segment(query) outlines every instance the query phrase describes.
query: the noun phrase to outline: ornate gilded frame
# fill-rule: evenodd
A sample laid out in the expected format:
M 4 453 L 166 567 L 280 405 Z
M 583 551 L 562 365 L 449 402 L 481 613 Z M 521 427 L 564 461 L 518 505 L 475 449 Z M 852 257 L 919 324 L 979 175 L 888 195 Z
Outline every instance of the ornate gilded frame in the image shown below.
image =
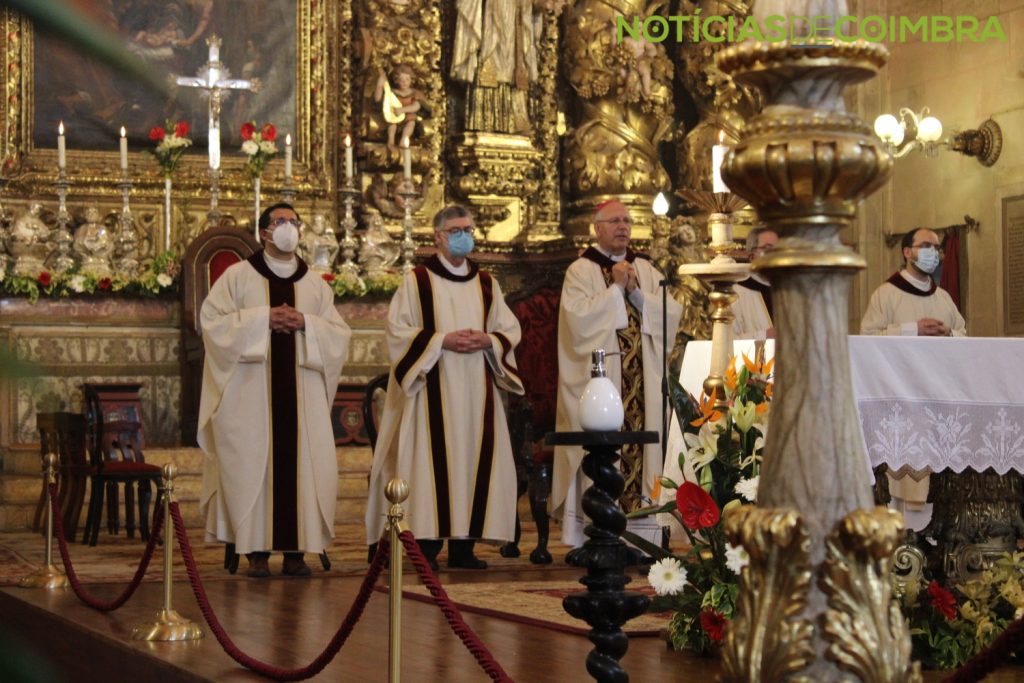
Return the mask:
M 339 18 L 338 4 L 347 0 L 296 0 L 296 125 L 293 168 L 295 189 L 302 195 L 330 196 L 336 186 L 335 151 L 331 144 L 330 128 L 338 117 L 338 91 L 337 46 L 330 45 L 329 36 L 337 33 Z M 3 29 L 0 39 L 4 71 L 3 124 L 0 134 L 3 155 L 2 176 L 8 181 L 7 196 L 51 196 L 57 169 L 57 150 L 33 147 L 34 67 L 33 59 L 34 31 L 32 23 L 9 8 L 0 13 Z M 119 175 L 117 151 L 113 147 L 110 152 L 68 151 L 68 165 L 75 194 L 99 197 L 118 195 L 114 180 Z M 141 158 L 144 152 L 133 152 L 131 162 L 136 195 L 157 196 L 163 187 L 157 165 Z M 241 155 L 224 153 L 221 184 L 222 200 L 230 202 L 233 197 L 248 190 L 250 184 L 241 171 L 245 160 Z M 202 195 L 202 190 L 208 183 L 205 156 L 188 156 L 175 177 L 175 186 Z M 264 192 L 276 192 L 283 184 L 283 160 L 275 159 L 266 169 L 263 182 Z

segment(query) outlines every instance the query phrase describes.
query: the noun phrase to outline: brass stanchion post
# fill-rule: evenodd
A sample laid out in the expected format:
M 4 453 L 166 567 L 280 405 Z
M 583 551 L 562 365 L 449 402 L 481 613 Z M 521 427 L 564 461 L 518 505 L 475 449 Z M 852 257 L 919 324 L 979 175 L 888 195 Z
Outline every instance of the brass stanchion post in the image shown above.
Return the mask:
M 172 558 L 174 543 L 174 528 L 170 510 L 174 486 L 173 481 L 177 472 L 176 466 L 171 462 L 162 467 L 162 485 L 164 520 L 164 607 L 157 613 L 155 621 L 139 625 L 133 628 L 131 637 L 136 640 L 159 641 L 183 641 L 196 640 L 203 637 L 203 633 L 198 624 L 178 614 L 171 606 L 172 584 Z
M 387 525 L 391 550 L 390 559 L 389 600 L 389 683 L 399 683 L 401 666 L 401 611 L 403 550 L 399 534 L 408 529 L 404 521 L 404 511 L 401 503 L 407 499 L 409 494 L 409 486 L 403 479 L 394 478 L 386 484 L 385 494 L 391 505 L 387 517 Z
M 46 536 L 44 566 L 19 581 L 19 586 L 29 588 L 62 589 L 68 587 L 69 581 L 62 569 L 54 565 L 52 561 L 53 531 L 54 524 L 50 491 L 50 485 L 55 484 L 58 459 L 56 454 L 49 452 L 43 458 L 43 467 L 44 485 L 46 493 L 45 500 Z

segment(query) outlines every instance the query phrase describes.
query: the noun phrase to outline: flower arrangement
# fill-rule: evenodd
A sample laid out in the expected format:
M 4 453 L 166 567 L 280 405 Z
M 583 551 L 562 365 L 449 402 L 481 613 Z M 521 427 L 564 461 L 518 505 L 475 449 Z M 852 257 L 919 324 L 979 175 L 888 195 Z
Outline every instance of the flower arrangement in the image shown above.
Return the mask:
M 192 144 L 192 140 L 187 137 L 190 131 L 189 123 L 182 120 L 173 125 L 169 119 L 164 126 L 156 126 L 151 129 L 149 135 L 150 140 L 157 143 L 155 148 L 149 151 L 156 159 L 162 170 L 164 176 L 169 179 L 180 165 L 185 149 Z
M 145 296 L 155 296 L 175 290 L 180 272 L 179 256 L 171 251 L 167 251 L 154 258 L 142 272 L 133 276 L 117 274 L 110 277 L 98 277 L 94 274 L 81 272 L 77 267 L 63 273 L 42 271 L 35 277 L 9 275 L 0 268 L 0 291 L 7 294 L 27 296 L 33 304 L 42 296 L 61 298 L 78 295 L 121 293 Z
M 241 149 L 247 156 L 246 171 L 251 179 L 255 179 L 261 176 L 267 162 L 279 153 L 275 142 L 277 133 L 274 124 L 266 123 L 259 129 L 254 121 L 244 123 L 240 131 L 243 141 Z
M 1024 551 L 1005 554 L 981 574 L 979 579 L 956 584 L 948 589 L 935 580 L 922 579 L 902 586 L 896 582 L 896 593 L 910 626 L 914 659 L 920 660 L 925 668 L 957 668 L 986 647 L 1012 622 L 1024 615 Z
M 681 524 L 691 546 L 681 558 L 626 531 L 623 536 L 658 559 L 647 576 L 656 593 L 650 609 L 654 612 L 674 611 L 669 628 L 671 645 L 704 654 L 718 647 L 733 616 L 741 569 L 749 562 L 745 550 L 727 543 L 722 519 L 741 504 L 756 502 L 761 458 L 773 385 L 771 375 L 773 361 L 743 357 L 743 366 L 737 371 L 734 358 L 725 376 L 725 410 L 717 409 L 715 399 L 704 396 L 696 404 L 677 383 L 673 388 L 673 404 L 683 430 L 687 450 L 678 456 L 679 473 L 689 461 L 697 480 L 678 483 L 671 477 L 662 477 L 659 488 L 676 491 L 670 501 L 631 513 L 632 518 L 657 513 L 669 514 Z
M 396 291 L 402 280 L 402 274 L 389 271 L 380 275 L 360 277 L 341 270 L 330 273 L 324 273 L 323 278 L 331 288 L 337 298 L 358 298 L 364 296 L 390 296 Z

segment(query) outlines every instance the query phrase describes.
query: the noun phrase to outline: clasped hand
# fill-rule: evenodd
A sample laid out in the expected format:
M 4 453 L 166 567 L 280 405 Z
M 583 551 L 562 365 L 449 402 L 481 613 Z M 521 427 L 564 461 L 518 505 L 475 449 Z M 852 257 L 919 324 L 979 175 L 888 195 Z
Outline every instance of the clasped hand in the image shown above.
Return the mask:
M 445 335 L 442 345 L 443 349 L 460 353 L 472 353 L 491 348 L 492 344 L 490 336 L 483 331 L 470 329 L 466 329 L 450 332 Z
M 936 319 L 928 318 L 921 318 L 918 322 L 918 336 L 950 336 L 950 328 L 944 323 Z
M 636 271 L 632 264 L 626 261 L 622 261 L 617 263 L 612 267 L 611 271 L 613 282 L 623 287 L 627 293 L 631 293 L 636 289 L 638 284 Z
M 286 304 L 281 305 L 270 309 L 269 324 L 271 330 L 275 332 L 288 333 L 292 333 L 304 329 L 305 325 L 304 315 L 292 307 Z

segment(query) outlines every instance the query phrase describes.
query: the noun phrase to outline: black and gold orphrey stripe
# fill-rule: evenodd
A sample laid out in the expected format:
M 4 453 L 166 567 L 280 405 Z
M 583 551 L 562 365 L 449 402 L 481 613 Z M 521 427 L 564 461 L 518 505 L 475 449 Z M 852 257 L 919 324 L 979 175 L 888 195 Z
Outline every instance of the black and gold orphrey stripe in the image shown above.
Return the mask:
M 272 550 L 289 551 L 298 550 L 298 473 L 299 423 L 297 393 L 298 387 L 295 334 L 275 333 L 270 337 L 270 422 L 272 426 L 271 465 L 273 480 L 271 494 Z M 294 308 L 296 302 L 295 285 L 308 271 L 306 264 L 299 258 L 296 273 L 287 278 L 282 278 L 273 273 L 266 264 L 262 250 L 252 255 L 247 261 L 268 281 L 269 303 L 271 308 L 286 304 Z
M 641 322 L 640 312 L 626 299 L 628 326 L 617 331 L 622 366 L 621 395 L 624 411 L 623 431 L 643 431 L 645 422 Z M 643 507 L 643 444 L 628 444 L 621 448 L 621 466 L 625 487 L 620 498 L 620 504 L 627 513 Z M 582 256 L 600 265 L 606 286 L 611 286 L 613 280 L 611 270 L 616 263 L 591 246 Z M 633 263 L 638 255 L 631 250 L 627 250 L 625 261 Z
M 445 429 L 443 394 L 441 387 L 441 364 L 437 363 L 426 375 L 427 405 L 431 454 L 434 479 L 438 538 L 452 537 L 452 521 L 448 471 L 449 451 Z M 487 330 L 487 321 L 493 300 L 493 283 L 489 274 L 480 270 L 476 264 L 468 260 L 470 271 L 464 276 L 452 274 L 435 255 L 422 265 L 414 269 L 422 317 L 423 331 L 414 339 L 413 346 L 424 334 L 427 341 L 437 330 L 430 272 L 453 282 L 468 282 L 478 277 L 483 303 L 483 317 L 478 328 Z M 485 364 L 485 389 L 484 422 L 472 498 L 468 536 L 481 539 L 484 530 L 490 481 L 493 468 L 495 434 L 494 430 L 495 408 L 494 386 L 489 365 Z M 422 349 L 408 364 L 403 373 L 407 373 L 421 354 Z M 413 356 L 411 347 L 407 357 Z M 400 380 L 396 367 L 396 380 Z

